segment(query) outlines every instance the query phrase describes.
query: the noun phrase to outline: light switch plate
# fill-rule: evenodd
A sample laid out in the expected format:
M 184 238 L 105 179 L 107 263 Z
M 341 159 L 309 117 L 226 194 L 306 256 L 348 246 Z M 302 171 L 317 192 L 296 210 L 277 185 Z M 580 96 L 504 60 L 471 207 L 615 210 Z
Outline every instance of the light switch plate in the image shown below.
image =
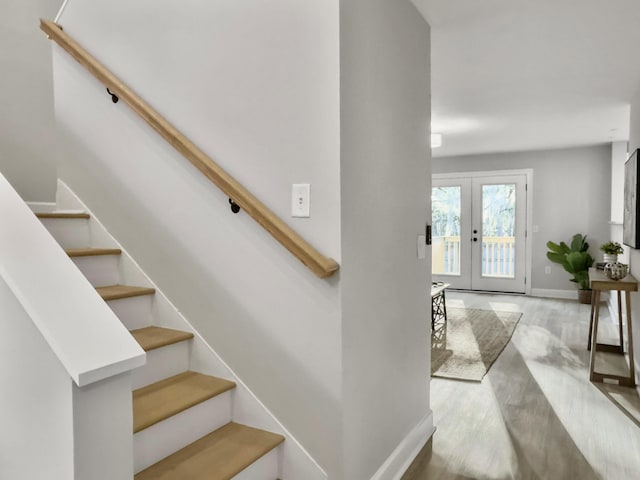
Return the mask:
M 292 217 L 306 218 L 310 216 L 310 184 L 292 184 L 292 190 L 291 205 Z

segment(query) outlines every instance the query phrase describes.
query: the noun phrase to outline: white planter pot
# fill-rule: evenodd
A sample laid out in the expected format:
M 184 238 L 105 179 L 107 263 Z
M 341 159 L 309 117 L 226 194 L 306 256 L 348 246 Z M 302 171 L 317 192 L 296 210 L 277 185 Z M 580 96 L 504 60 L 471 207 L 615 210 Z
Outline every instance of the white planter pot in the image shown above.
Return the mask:
M 605 254 L 607 253 L 603 254 L 603 262 L 606 263 L 616 263 L 617 261 L 617 257 L 619 257 L 615 254 Z

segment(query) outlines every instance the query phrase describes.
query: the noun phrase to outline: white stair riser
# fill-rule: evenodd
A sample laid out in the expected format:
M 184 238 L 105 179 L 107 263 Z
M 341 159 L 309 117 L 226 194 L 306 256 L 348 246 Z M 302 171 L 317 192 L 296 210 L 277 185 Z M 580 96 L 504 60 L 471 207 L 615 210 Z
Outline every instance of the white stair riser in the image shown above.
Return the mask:
M 281 445 L 257 460 L 241 472 L 234 476 L 232 480 L 255 480 L 276 479 L 279 475 L 279 457 L 281 448 Z
M 132 372 L 132 388 L 136 389 L 175 375 L 183 372 L 189 369 L 190 341 L 183 341 L 178 343 L 149 351 L 147 353 L 147 363 Z
M 146 327 L 151 325 L 151 312 L 153 295 L 144 295 L 140 296 L 107 301 L 108 305 L 128 330 L 132 330 Z
M 119 255 L 101 255 L 97 256 L 73 257 L 72 260 L 94 287 L 106 286 L 120 283 L 119 273 L 118 269 L 119 259 Z
M 137 473 L 213 431 L 228 423 L 231 419 L 231 392 L 226 392 L 184 411 L 137 433 L 134 436 L 134 472 Z
M 61 246 L 63 249 L 78 248 L 85 248 L 90 246 L 90 236 L 88 219 L 41 219 L 42 223 Z
M 27 204 L 30 209 L 35 213 L 53 213 L 57 211 L 58 207 L 56 203 L 50 202 L 38 202 L 28 201 Z

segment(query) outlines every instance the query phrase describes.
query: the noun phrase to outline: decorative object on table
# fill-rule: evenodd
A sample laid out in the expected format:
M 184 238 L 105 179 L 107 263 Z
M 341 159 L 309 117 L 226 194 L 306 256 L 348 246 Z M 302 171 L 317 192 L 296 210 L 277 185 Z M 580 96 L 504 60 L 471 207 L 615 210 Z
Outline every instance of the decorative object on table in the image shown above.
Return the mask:
M 640 248 L 640 204 L 638 201 L 638 196 L 640 176 L 638 158 L 638 148 L 631 155 L 625 164 L 624 191 L 623 233 L 623 243 L 628 246 L 635 249 Z
M 620 243 L 611 241 L 608 241 L 600 246 L 600 249 L 603 253 L 603 261 L 605 264 L 618 262 L 618 255 L 624 253 L 624 250 Z
M 586 235 L 579 234 L 575 234 L 572 238 L 570 245 L 567 245 L 564 241 L 557 244 L 551 241 L 547 242 L 547 247 L 550 251 L 547 254 L 547 258 L 553 262 L 561 265 L 568 273 L 572 275 L 571 281 L 579 285 L 578 298 L 580 303 L 591 304 L 591 290 L 589 284 L 588 269 L 594 265 L 594 260 L 588 252 L 589 245 L 586 241 Z
M 432 335 L 431 365 L 432 377 L 437 377 L 480 382 L 484 376 L 506 346 L 511 338 L 522 313 L 514 312 L 456 308 L 449 307 L 448 312 L 448 319 L 446 323 L 437 323 Z
M 614 280 L 620 280 L 624 278 L 628 275 L 628 265 L 617 262 L 612 263 L 608 263 L 604 268 L 604 273 L 609 279 Z

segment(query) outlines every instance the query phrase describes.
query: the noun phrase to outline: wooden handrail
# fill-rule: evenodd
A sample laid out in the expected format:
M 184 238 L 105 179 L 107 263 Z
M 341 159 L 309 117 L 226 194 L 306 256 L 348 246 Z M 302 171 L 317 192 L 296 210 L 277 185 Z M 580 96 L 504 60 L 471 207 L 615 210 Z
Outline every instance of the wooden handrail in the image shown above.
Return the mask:
M 155 110 L 62 30 L 60 26 L 50 20 L 41 20 L 40 28 L 53 40 L 102 83 L 123 101 L 158 133 L 218 187 L 287 249 L 318 276 L 324 278 L 332 275 L 340 268 L 336 261 L 323 255 L 286 224 L 252 194 L 218 165 Z

